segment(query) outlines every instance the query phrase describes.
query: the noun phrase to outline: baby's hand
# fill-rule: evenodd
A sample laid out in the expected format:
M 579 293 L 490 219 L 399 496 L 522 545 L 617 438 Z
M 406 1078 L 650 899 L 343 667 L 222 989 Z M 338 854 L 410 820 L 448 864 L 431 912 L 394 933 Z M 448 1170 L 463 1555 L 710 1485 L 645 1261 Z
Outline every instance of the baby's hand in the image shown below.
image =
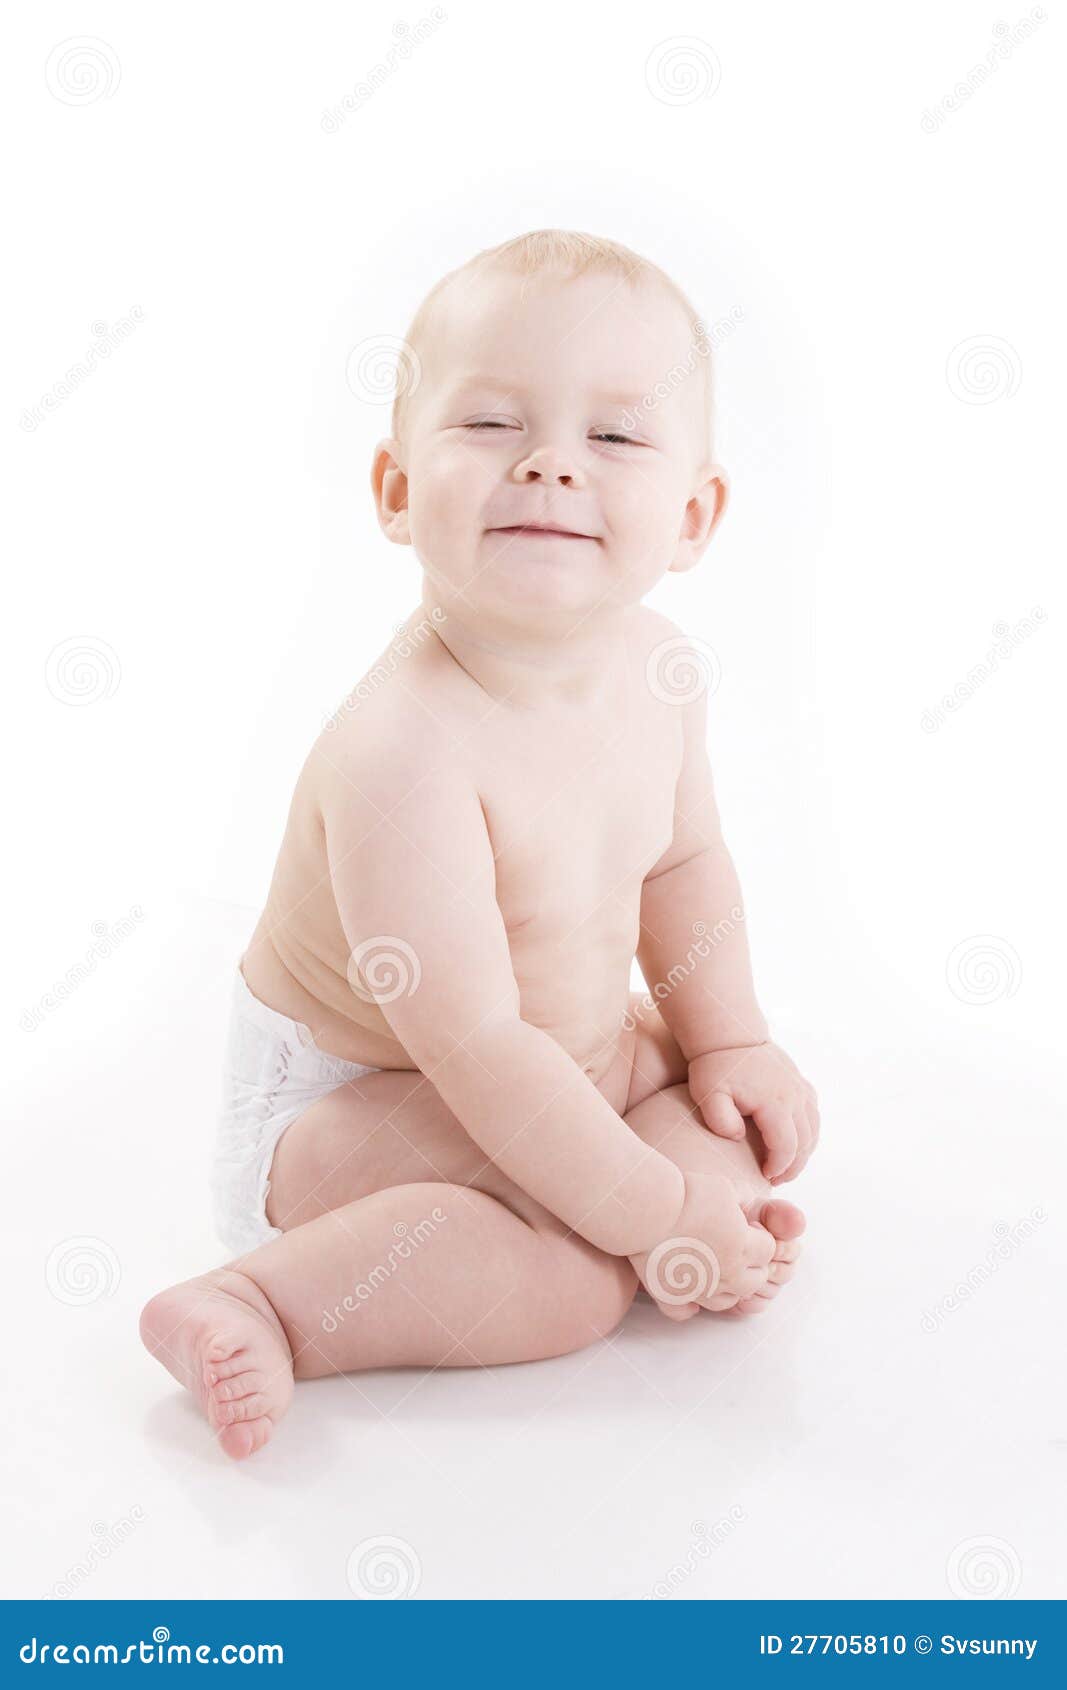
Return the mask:
M 721 1175 L 685 1173 L 686 1197 L 670 1237 L 648 1251 L 629 1257 L 641 1283 L 663 1314 L 675 1320 L 686 1320 L 703 1308 L 716 1312 L 731 1308 L 740 1300 L 762 1290 L 768 1282 L 770 1264 L 776 1248 L 776 1238 L 763 1226 L 749 1223 L 733 1183 Z
M 751 1116 L 768 1149 L 762 1172 L 773 1185 L 796 1177 L 806 1163 L 818 1139 L 820 1122 L 815 1091 L 784 1050 L 770 1041 L 712 1052 L 695 1057 L 688 1066 L 688 1086 L 710 1130 L 723 1137 L 741 1139 L 745 1132 L 744 1116 Z

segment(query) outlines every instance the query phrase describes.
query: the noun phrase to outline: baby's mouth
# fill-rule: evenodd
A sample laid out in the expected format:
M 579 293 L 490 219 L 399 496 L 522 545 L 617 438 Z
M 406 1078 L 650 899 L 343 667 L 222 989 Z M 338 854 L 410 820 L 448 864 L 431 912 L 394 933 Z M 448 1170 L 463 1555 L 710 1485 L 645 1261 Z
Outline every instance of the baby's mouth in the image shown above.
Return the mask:
M 556 540 L 563 539 L 592 540 L 596 537 L 580 532 L 562 528 L 532 524 L 526 524 L 493 528 L 488 531 L 516 536 L 532 536 L 542 539 Z

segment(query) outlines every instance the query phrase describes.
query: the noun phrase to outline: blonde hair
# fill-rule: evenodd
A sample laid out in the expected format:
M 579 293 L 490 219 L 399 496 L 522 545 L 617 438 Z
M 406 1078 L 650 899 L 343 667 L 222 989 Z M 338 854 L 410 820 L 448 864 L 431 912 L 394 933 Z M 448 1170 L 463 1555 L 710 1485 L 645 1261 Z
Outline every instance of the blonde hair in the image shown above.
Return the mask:
M 474 269 L 495 267 L 526 278 L 551 272 L 573 278 L 589 273 L 615 275 L 633 287 L 646 283 L 661 286 L 680 308 L 688 321 L 695 349 L 703 361 L 705 445 L 710 452 L 713 401 L 710 347 L 705 326 L 686 295 L 663 269 L 617 241 L 573 230 L 543 229 L 525 233 L 492 248 L 485 249 L 457 268 L 445 274 L 422 300 L 409 326 L 397 370 L 397 386 L 392 408 L 391 431 L 394 438 L 402 439 L 409 415 L 411 396 L 416 388 L 420 345 L 424 345 L 435 307 L 444 291 L 461 276 Z

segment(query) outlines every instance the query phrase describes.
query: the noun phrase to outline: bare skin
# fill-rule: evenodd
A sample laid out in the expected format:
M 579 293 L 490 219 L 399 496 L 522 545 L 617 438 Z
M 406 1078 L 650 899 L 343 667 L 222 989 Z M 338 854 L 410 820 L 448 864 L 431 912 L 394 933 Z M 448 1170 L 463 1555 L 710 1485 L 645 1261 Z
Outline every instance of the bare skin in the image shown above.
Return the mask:
M 631 1264 L 592 1248 L 491 1167 L 419 1074 L 373 1076 L 330 1094 L 287 1129 L 276 1155 L 268 1213 L 286 1234 L 235 1262 L 172 1288 L 151 1300 L 141 1318 L 145 1344 L 197 1399 L 225 1454 L 241 1460 L 264 1446 L 290 1405 L 295 1380 L 384 1367 L 493 1365 L 548 1357 L 582 1348 L 611 1333 L 629 1309 L 640 1282 Z M 686 1172 L 707 1178 L 773 1237 L 773 1251 L 762 1287 L 728 1309 L 733 1316 L 763 1312 L 793 1274 L 804 1224 L 800 1209 L 773 1196 L 750 1141 L 716 1141 L 701 1124 L 684 1085 L 651 1093 L 627 1115 L 627 1126 Z M 402 1229 L 416 1236 L 421 1226 L 426 1239 L 393 1276 L 375 1278 Z M 680 1298 L 660 1310 L 676 1322 L 693 1318 L 700 1305 Z
M 818 1136 L 813 1091 L 770 1038 L 753 990 L 737 879 L 723 843 L 706 760 L 703 691 L 679 700 L 657 677 L 680 630 L 638 601 L 664 570 L 695 563 L 722 512 L 724 478 L 691 449 L 691 395 L 661 406 L 636 473 L 590 425 L 589 389 L 620 383 L 640 394 L 678 357 L 679 314 L 643 295 L 636 330 L 625 295 L 598 276 L 516 293 L 511 278 L 492 278 L 457 299 L 448 327 L 424 352 L 423 382 L 409 440 L 383 442 L 371 478 L 384 532 L 417 549 L 425 570 L 422 606 L 316 741 L 298 781 L 267 902 L 242 962 L 254 995 L 309 1027 L 321 1051 L 383 1070 L 333 1091 L 292 1123 L 275 1151 L 266 1216 L 285 1236 L 152 1300 L 141 1318 L 145 1343 L 200 1402 L 226 1453 L 240 1459 L 261 1447 L 290 1403 L 293 1379 L 384 1366 L 488 1365 L 565 1353 L 613 1330 L 642 1283 L 667 1318 L 760 1310 L 791 1275 L 804 1218 L 771 1188 L 800 1171 Z M 630 997 L 629 974 L 635 951 L 650 987 L 669 982 L 654 1008 Z M 471 372 L 500 366 L 519 387 L 474 396 Z M 474 446 L 467 416 L 503 416 Z M 383 1269 L 399 1237 L 412 1244 L 398 1268 Z

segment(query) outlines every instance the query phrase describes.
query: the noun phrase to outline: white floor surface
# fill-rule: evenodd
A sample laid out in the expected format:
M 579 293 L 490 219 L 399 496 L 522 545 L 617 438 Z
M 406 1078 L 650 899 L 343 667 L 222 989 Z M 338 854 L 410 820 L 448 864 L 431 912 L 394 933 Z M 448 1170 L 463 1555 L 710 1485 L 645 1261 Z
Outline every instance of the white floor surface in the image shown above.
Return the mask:
M 803 1005 L 771 1025 L 820 1085 L 825 1141 L 793 1195 L 809 1212 L 809 1246 L 795 1282 L 767 1315 L 745 1322 L 702 1317 L 674 1328 L 642 1297 L 610 1340 L 562 1359 L 490 1370 L 400 1370 L 304 1384 L 270 1447 L 241 1466 L 225 1461 L 191 1402 L 138 1344 L 137 1313 L 151 1292 L 223 1259 L 211 1231 L 205 1185 L 232 967 L 256 914 L 188 898 L 132 936 L 34 1030 L 14 1035 L 26 1079 L 11 1089 L 5 1238 L 12 1428 L 4 1446 L 5 1596 L 352 1598 L 351 1552 L 368 1544 L 365 1580 L 421 1598 L 609 1598 L 1063 1596 L 1062 1512 L 1067 1440 L 1063 1385 L 1063 1129 L 1051 1057 L 992 1037 L 989 1016 L 887 1020 L 856 981 L 843 1003 L 854 1024 L 813 1028 Z M 80 1291 L 68 1241 L 82 1238 L 86 1272 Z

